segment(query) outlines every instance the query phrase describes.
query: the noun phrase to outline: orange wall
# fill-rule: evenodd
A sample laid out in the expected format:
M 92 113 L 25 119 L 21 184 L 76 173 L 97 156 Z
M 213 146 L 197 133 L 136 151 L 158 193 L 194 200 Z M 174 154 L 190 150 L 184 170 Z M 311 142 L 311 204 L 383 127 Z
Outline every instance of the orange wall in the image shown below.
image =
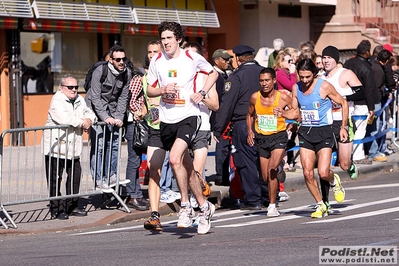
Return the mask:
M 0 30 L 0 40 L 5 40 L 0 43 L 0 133 L 9 128 L 9 113 L 10 115 L 9 106 L 8 73 L 8 59 L 6 55 L 6 37 L 5 30 Z
M 240 36 L 239 32 L 240 28 L 239 13 L 239 7 L 240 3 L 239 1 L 223 0 L 213 0 L 214 4 L 218 17 L 220 25 L 220 28 L 209 28 L 207 42 L 208 40 L 208 60 L 212 63 L 212 55 L 215 50 L 220 48 L 225 49 L 231 49 L 240 43 Z

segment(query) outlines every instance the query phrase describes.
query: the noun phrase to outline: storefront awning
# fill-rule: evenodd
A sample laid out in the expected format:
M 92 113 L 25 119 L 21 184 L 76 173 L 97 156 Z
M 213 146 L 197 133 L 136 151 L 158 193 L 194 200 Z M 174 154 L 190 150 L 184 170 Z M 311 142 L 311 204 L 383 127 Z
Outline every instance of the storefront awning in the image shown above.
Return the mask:
M 62 2 L 38 1 L 34 0 L 31 7 L 34 9 L 36 18 L 53 19 L 59 19 L 89 21 L 115 22 L 122 23 L 135 23 L 134 19 L 132 15 L 132 9 L 130 6 L 122 5 L 113 5 L 93 4 L 81 2 Z
M 79 2 L 60 2 L 40 1 L 34 0 L 32 4 L 36 18 L 49 19 L 81 20 L 125 23 L 146 24 L 157 25 L 166 20 L 179 22 L 182 26 L 205 27 L 220 27 L 219 21 L 216 12 L 205 10 L 184 10 L 161 8 L 142 7 L 138 8 L 133 8 L 127 5 L 109 5 Z
M 34 17 L 29 0 L 1 0 L 0 3 L 0 17 L 16 17 L 29 18 Z
M 138 24 L 140 25 L 134 24 L 126 24 L 124 27 L 124 33 L 129 34 L 151 35 L 155 35 L 158 36 L 158 25 L 144 25 Z M 185 27 L 187 36 L 193 36 L 204 37 L 208 34 L 206 28 L 190 27 Z
M 138 24 L 154 24 L 158 25 L 163 21 L 168 20 L 177 22 L 184 26 L 205 27 L 211 27 L 219 28 L 220 26 L 216 11 L 197 11 L 170 9 L 163 9 L 151 8 L 147 7 L 145 8 L 133 8 L 133 14 L 137 25 Z
M 35 19 L 24 19 L 23 29 L 26 30 L 51 31 L 58 31 L 63 32 L 61 31 L 78 32 L 92 32 L 115 33 L 120 33 L 122 28 L 121 24 L 115 23 L 100 22 L 90 21 L 81 21 L 59 20 Z

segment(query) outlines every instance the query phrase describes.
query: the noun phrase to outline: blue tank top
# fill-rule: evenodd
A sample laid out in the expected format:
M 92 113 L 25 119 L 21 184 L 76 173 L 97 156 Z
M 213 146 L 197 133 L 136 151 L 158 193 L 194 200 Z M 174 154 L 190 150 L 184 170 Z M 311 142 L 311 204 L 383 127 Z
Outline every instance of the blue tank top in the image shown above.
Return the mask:
M 300 90 L 301 86 L 301 82 L 297 82 L 297 97 L 301 112 L 302 122 L 301 121 L 302 126 L 313 127 L 320 127 L 333 124 L 332 113 L 332 103 L 329 98 L 323 99 L 320 95 L 321 84 L 325 81 L 322 79 L 318 79 L 316 83 L 312 92 L 308 95 L 304 95 L 304 93 Z

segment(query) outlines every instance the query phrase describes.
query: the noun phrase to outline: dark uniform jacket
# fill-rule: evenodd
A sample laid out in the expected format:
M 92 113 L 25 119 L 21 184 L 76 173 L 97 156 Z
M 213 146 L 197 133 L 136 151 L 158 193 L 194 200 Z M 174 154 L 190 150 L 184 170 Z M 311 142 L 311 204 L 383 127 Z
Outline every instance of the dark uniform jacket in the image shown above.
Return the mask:
M 250 60 L 240 65 L 229 77 L 225 83 L 224 92 L 220 106 L 216 116 L 214 128 L 214 135 L 219 138 L 231 120 L 234 125 L 234 122 L 245 120 L 247 115 L 250 98 L 253 93 L 260 90 L 259 75 L 263 67 L 254 60 Z

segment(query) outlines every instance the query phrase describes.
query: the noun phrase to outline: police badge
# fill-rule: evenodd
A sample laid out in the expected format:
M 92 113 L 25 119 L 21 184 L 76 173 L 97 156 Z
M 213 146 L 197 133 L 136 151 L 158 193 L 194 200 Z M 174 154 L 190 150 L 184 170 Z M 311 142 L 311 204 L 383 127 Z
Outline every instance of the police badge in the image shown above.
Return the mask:
M 232 85 L 231 82 L 225 82 L 224 88 L 224 92 L 228 92 L 230 90 Z

